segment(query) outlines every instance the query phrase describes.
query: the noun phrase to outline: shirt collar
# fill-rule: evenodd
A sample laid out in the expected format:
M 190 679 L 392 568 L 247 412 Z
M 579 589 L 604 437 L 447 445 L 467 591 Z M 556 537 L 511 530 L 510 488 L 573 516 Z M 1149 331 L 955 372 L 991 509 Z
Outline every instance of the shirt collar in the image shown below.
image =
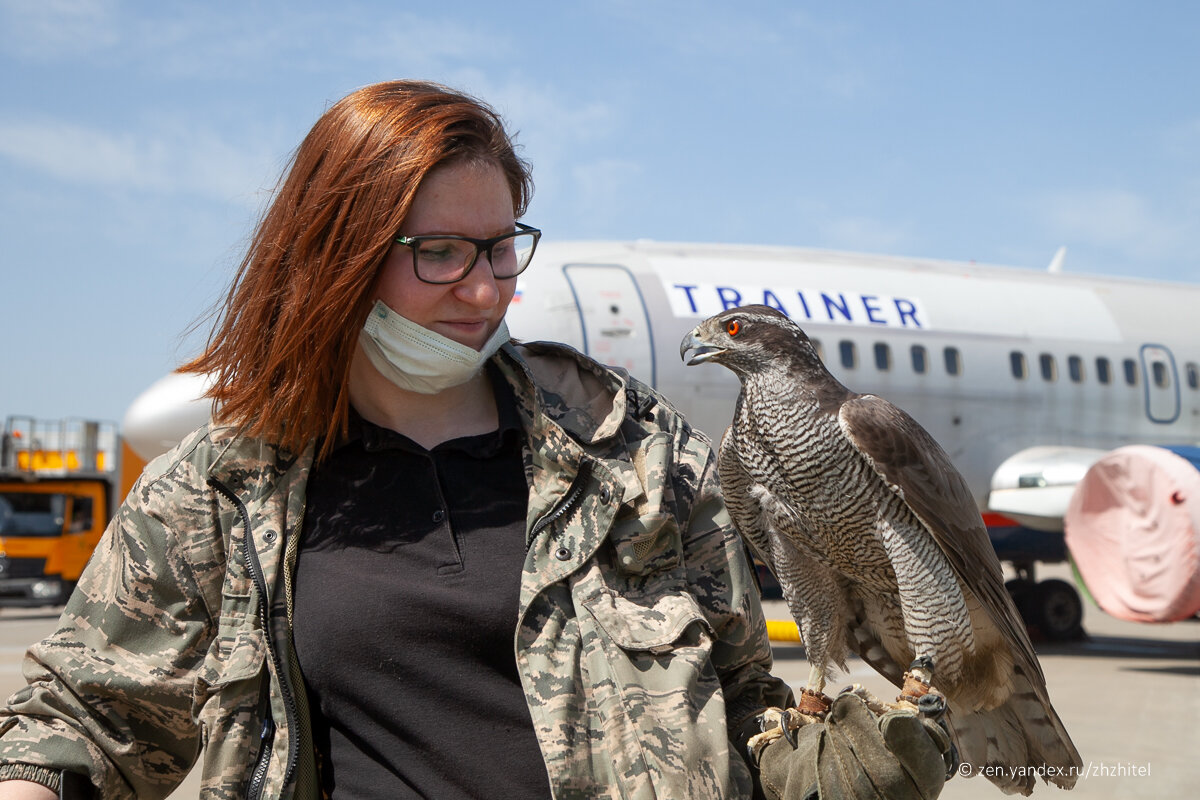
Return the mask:
M 519 441 L 522 429 L 520 416 L 513 391 L 496 366 L 490 360 L 485 367 L 489 377 L 498 413 L 498 426 L 496 430 L 479 435 L 463 437 L 439 444 L 433 450 L 451 449 L 459 450 L 478 457 L 487 457 L 495 454 L 515 439 Z M 397 448 L 422 452 L 430 452 L 405 435 L 366 420 L 351 406 L 349 411 L 348 430 L 335 449 L 339 449 L 360 442 L 363 448 L 369 451 Z

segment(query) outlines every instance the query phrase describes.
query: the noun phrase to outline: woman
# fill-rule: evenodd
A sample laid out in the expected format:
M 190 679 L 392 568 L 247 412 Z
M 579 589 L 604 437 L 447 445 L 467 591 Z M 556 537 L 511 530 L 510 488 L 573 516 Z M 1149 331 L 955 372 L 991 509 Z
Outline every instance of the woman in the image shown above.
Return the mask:
M 478 101 L 433 84 L 394 82 L 365 87 L 332 106 L 307 136 L 258 229 L 205 352 L 183 369 L 214 374 L 217 420 L 148 467 L 107 532 L 53 636 L 30 650 L 30 682 L 0 714 L 0 797 L 47 797 L 84 775 L 103 797 L 165 797 L 201 756 L 205 797 L 750 797 L 755 783 L 740 747 L 760 710 L 789 703 L 789 689 L 769 674 L 770 655 L 752 580 L 718 493 L 711 445 L 650 389 L 557 344 L 518 345 L 508 339 L 503 316 L 540 233 L 518 222 L 531 196 L 530 176 L 495 115 Z

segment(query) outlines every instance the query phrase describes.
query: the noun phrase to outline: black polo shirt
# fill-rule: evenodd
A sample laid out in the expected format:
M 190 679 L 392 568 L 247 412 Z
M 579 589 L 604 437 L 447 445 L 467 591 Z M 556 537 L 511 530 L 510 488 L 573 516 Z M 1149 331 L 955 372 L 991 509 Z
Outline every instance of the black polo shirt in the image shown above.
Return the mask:
M 427 450 L 405 436 L 354 417 L 349 438 L 311 473 L 295 585 L 295 644 L 309 694 L 324 791 L 333 798 L 549 798 L 548 779 L 516 668 L 514 649 L 520 579 L 525 557 L 526 484 L 521 453 L 522 431 L 512 394 L 501 376 L 492 372 L 501 425 L 492 433 L 453 440 Z

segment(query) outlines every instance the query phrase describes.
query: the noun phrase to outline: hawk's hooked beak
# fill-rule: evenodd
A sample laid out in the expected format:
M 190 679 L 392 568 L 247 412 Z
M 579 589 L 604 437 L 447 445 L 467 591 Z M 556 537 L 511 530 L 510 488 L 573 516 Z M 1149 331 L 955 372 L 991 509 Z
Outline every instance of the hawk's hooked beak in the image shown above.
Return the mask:
M 699 328 L 695 328 L 683 338 L 680 348 L 680 354 L 686 365 L 691 366 L 703 363 L 724 352 L 723 348 L 718 347 L 707 344 L 698 334 Z M 686 354 L 694 349 L 695 353 L 689 359 Z

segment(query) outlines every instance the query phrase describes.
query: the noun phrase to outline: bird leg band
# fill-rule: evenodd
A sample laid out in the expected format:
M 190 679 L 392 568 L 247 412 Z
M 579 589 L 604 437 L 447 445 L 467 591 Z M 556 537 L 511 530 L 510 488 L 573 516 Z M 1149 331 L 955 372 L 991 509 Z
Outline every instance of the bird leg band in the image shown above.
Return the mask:
M 904 673 L 904 681 L 898 702 L 908 702 L 916 706 L 919 702 L 920 698 L 932 691 L 931 683 L 934 664 L 932 659 L 926 655 L 917 658 L 911 663 L 908 671 Z
M 920 698 L 932 691 L 932 687 L 930 683 L 924 680 L 912 672 L 905 672 L 903 686 L 898 700 L 902 702 L 907 702 L 918 705 Z
M 823 693 L 807 689 L 802 690 L 796 709 L 802 713 L 823 720 L 828 712 L 833 701 Z

